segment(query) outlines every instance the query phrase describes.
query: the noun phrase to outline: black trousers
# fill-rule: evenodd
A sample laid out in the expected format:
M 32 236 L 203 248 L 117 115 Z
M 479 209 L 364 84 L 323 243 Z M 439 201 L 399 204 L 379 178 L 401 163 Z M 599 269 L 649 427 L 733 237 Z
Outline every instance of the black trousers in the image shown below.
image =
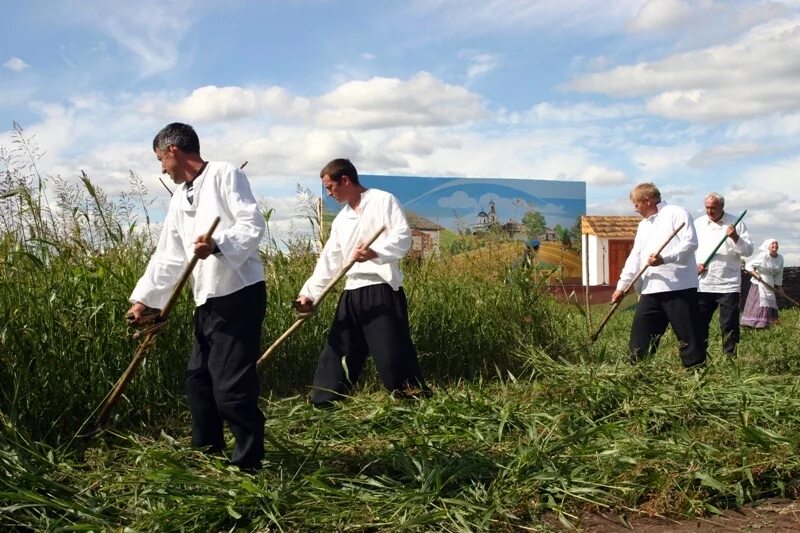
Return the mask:
M 641 295 L 633 320 L 630 341 L 630 356 L 633 363 L 656 352 L 661 337 L 667 329 L 670 324 L 679 342 L 679 353 L 684 366 L 688 368 L 705 363 L 706 354 L 699 331 L 697 289 L 688 289 Z
M 401 392 L 411 387 L 426 390 L 416 352 L 410 333 L 406 297 L 402 288 L 395 292 L 387 283 L 343 291 L 339 301 L 334 320 L 326 344 L 319 357 L 311 399 L 313 404 L 320 406 L 343 399 L 357 381 L 369 354 L 373 356 L 380 377 L 387 390 Z
M 740 296 L 739 292 L 731 293 L 716 293 L 698 292 L 699 320 L 702 337 L 703 345 L 707 351 L 710 324 L 717 307 L 719 307 L 719 319 L 723 342 L 723 349 L 725 354 L 735 356 L 737 351 L 737 347 L 740 337 L 740 322 L 739 318 Z
M 264 455 L 264 417 L 257 404 L 259 396 L 259 382 L 256 365 L 260 353 L 261 327 L 265 315 L 266 301 L 265 283 L 262 281 L 225 296 L 209 299 L 195 310 L 195 338 L 186 373 L 186 392 L 192 416 L 192 446 L 224 449 L 223 422 L 227 422 L 235 439 L 235 446 L 231 459 L 232 463 L 245 468 L 259 467 Z

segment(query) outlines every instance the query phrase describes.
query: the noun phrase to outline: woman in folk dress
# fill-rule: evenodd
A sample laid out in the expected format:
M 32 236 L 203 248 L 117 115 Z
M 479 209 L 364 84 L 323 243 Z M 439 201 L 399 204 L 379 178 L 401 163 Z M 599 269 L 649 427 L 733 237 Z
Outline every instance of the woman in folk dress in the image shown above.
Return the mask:
M 782 283 L 784 261 L 783 256 L 778 253 L 779 245 L 777 239 L 766 239 L 759 248 L 759 253 L 747 262 L 748 270 L 755 272 L 760 276 L 764 283 L 762 283 L 754 276 L 751 280 L 752 284 L 747 297 L 741 320 L 742 326 L 760 329 L 767 328 L 778 319 L 778 310 L 776 294 L 764 284 L 768 284 L 779 289 Z

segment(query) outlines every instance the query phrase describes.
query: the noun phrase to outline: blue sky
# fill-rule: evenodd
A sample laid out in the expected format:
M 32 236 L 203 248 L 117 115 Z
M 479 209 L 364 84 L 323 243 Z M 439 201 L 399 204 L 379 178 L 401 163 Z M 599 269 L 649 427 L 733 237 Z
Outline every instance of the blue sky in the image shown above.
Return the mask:
M 3 5 L 4 30 L 0 35 L 0 145 L 11 146 L 11 121 L 19 122 L 45 152 L 39 167 L 48 174 L 76 178 L 83 169 L 110 194 L 126 189 L 128 170 L 138 171 L 161 204 L 166 193 L 157 181 L 159 167 L 150 149 L 152 137 L 165 123 L 178 120 L 196 126 L 205 158 L 247 163 L 255 191 L 275 208 L 279 232 L 303 224 L 296 216 L 295 195 L 297 183 L 318 190 L 318 169 L 332 157 L 350 157 L 362 173 L 416 176 L 498 177 L 586 181 L 589 214 L 634 214 L 627 196 L 635 182 L 655 181 L 666 199 L 701 215 L 704 194 L 713 190 L 725 195 L 730 213 L 748 209 L 746 221 L 757 244 L 767 237 L 778 238 L 788 264 L 800 264 L 800 179 L 800 1 L 628 0 L 601 1 L 465 0 L 287 0 L 177 1 L 13 0 Z

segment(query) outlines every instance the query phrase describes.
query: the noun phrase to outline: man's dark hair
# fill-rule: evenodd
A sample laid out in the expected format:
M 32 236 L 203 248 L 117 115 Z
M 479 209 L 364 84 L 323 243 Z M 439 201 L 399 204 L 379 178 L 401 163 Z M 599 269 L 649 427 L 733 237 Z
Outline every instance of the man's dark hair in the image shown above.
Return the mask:
M 173 145 L 185 153 L 192 154 L 200 154 L 199 138 L 191 125 L 176 122 L 167 125 L 153 138 L 153 150 L 159 149 L 163 152 L 168 146 Z
M 336 182 L 340 182 L 343 176 L 347 176 L 354 185 L 359 185 L 358 173 L 355 167 L 349 159 L 340 158 L 330 161 L 320 172 L 320 178 L 324 178 L 325 175 L 328 175 L 330 179 Z

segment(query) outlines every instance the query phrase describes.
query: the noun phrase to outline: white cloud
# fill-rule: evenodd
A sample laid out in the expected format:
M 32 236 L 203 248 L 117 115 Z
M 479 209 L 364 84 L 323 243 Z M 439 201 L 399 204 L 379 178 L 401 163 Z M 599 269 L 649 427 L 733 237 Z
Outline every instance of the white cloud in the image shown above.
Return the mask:
M 697 144 L 691 143 L 669 146 L 638 145 L 631 148 L 628 155 L 633 162 L 648 179 L 671 178 L 671 174 L 676 171 L 682 171 L 692 157 L 698 150 Z
M 562 215 L 562 216 L 566 214 L 566 210 L 564 206 L 560 204 L 546 203 L 536 207 L 542 213 L 555 216 Z
M 262 90 L 248 89 L 234 86 L 220 87 L 211 85 L 196 89 L 188 96 L 180 101 L 177 106 L 179 114 L 190 121 L 219 121 L 232 120 L 259 115 L 265 112 L 286 116 L 302 116 L 309 111 L 309 103 L 307 99 L 291 95 L 284 89 L 280 87 L 272 87 Z
M 463 132 L 459 136 L 461 147 L 457 149 L 441 148 L 428 157 L 416 157 L 408 156 L 409 166 L 403 171 L 415 175 L 493 177 L 500 177 L 542 179 L 568 179 L 587 166 L 590 155 L 583 147 L 571 145 L 569 139 L 575 139 L 567 135 L 559 135 L 559 131 L 550 136 L 548 131 L 539 131 L 492 136 L 476 132 Z
M 189 96 L 154 94 L 141 100 L 138 111 L 151 116 L 168 116 L 176 114 L 186 121 L 215 122 L 263 117 L 265 114 L 315 123 L 322 128 L 350 129 L 380 129 L 413 126 L 433 127 L 458 125 L 484 117 L 486 113 L 479 96 L 462 87 L 448 84 L 423 71 L 405 80 L 394 78 L 376 78 L 346 82 L 328 93 L 312 99 L 293 95 L 281 87 L 255 88 L 206 86 L 195 89 Z
M 694 187 L 690 187 L 679 185 L 672 185 L 668 183 L 667 184 L 663 184 L 659 187 L 663 199 L 673 203 L 677 203 L 684 206 L 691 211 L 695 211 L 694 210 L 691 204 L 685 202 L 692 199 L 691 198 L 698 194 L 698 192 Z
M 28 126 L 27 133 L 34 135 L 45 153 L 41 166 L 74 175 L 83 168 L 110 191 L 118 191 L 129 169 L 157 173 L 150 147 L 150 139 L 166 123 L 177 119 L 194 123 L 200 136 L 204 156 L 239 163 L 247 159 L 251 173 L 269 176 L 270 181 L 295 176 L 316 178 L 319 169 L 334 156 L 350 157 L 357 161 L 361 170 L 416 172 L 421 162 L 438 150 L 448 152 L 448 167 L 457 168 L 449 159 L 456 156 L 464 134 L 444 130 L 484 114 L 479 98 L 465 89 L 445 84 L 429 75 L 423 73 L 406 80 L 379 78 L 358 82 L 349 82 L 319 98 L 300 98 L 281 88 L 201 87 L 187 94 L 167 92 L 136 95 L 125 94 L 111 98 L 99 93 L 79 93 L 68 95 L 59 103 L 35 102 L 29 108 L 43 119 Z M 328 121 L 332 113 L 343 113 L 357 108 L 373 117 L 373 122 L 366 121 L 363 116 L 339 122 Z M 367 105 L 359 105 L 359 97 L 366 97 Z M 323 127 L 314 127 L 315 120 Z
M 613 65 L 613 61 L 612 58 L 606 55 L 587 56 L 581 55 L 574 55 L 570 61 L 570 71 L 575 72 L 590 72 L 599 71 L 607 69 Z
M 800 245 L 795 237 L 800 231 L 800 196 L 795 185 L 800 174 L 800 157 L 795 156 L 746 170 L 731 186 L 730 190 L 724 193 L 726 200 L 726 209 L 736 212 L 746 208 L 748 212 L 746 222 L 754 242 L 757 246 L 766 237 L 777 238 L 781 243 L 782 248 L 781 252 L 785 257 L 787 265 L 800 264 Z
M 773 137 L 780 139 L 792 139 L 800 136 L 800 112 L 795 113 L 781 114 L 774 114 L 741 121 L 733 125 L 730 129 L 730 133 L 731 137 L 739 139 L 757 139 Z
M 255 120 L 233 124 L 227 123 L 210 133 L 207 127 L 199 128 L 203 153 L 210 158 L 240 162 L 248 160 L 248 174 L 263 176 L 265 187 L 274 187 L 282 181 L 305 179 L 318 184 L 318 170 L 333 157 L 350 157 L 361 163 L 364 150 L 364 140 L 353 136 L 350 132 L 314 129 L 307 126 L 278 126 L 266 129 L 261 121 Z
M 208 2 L 193 0 L 173 0 L 166 2 L 155 0 L 140 0 L 136 2 L 125 0 L 107 0 L 100 4 L 93 0 L 69 0 L 53 6 L 60 11 L 61 18 L 86 25 L 107 35 L 135 57 L 141 76 L 148 77 L 164 72 L 176 66 L 182 57 L 178 47 L 197 19 L 201 16 Z
M 299 98 L 278 88 L 203 87 L 186 94 L 165 92 L 111 99 L 95 93 L 71 95 L 61 105 L 43 104 L 35 108 L 47 119 L 33 129 L 47 134 L 40 139 L 51 167 L 75 174 L 81 167 L 110 190 L 118 190 L 126 179 L 128 168 L 143 172 L 157 187 L 157 168 L 150 149 L 150 140 L 162 125 L 174 119 L 196 121 L 204 156 L 239 163 L 248 160 L 248 173 L 256 185 L 270 191 L 288 178 L 316 183 L 318 170 L 333 157 L 352 157 L 362 172 L 422 175 L 503 177 L 582 180 L 587 177 L 592 184 L 624 183 L 625 175 L 597 162 L 597 156 L 586 147 L 608 135 L 610 129 L 582 124 L 575 128 L 517 125 L 511 130 L 501 123 L 485 133 L 472 124 L 442 119 L 442 108 L 457 108 L 459 103 L 474 106 L 472 113 L 485 113 L 477 96 L 463 88 L 447 85 L 425 72 L 406 80 L 377 78 L 361 82 L 349 82 L 320 97 Z M 314 126 L 315 116 L 360 104 L 357 97 L 380 93 L 381 99 L 371 104 L 378 117 L 385 108 L 394 113 L 394 108 L 419 110 L 415 115 L 424 127 L 399 121 L 391 127 L 357 128 L 337 124 Z M 607 108 L 587 104 L 573 109 L 540 106 L 552 116 L 561 113 L 564 121 L 582 121 L 581 115 L 610 116 L 625 115 L 624 106 Z M 264 120 L 264 114 L 278 107 L 291 110 L 295 101 L 296 116 Z M 369 97 L 359 109 L 370 109 Z M 89 151 L 77 151 L 77 146 L 91 146 Z M 641 147 L 643 153 L 653 152 L 652 146 Z M 628 146 L 619 146 L 620 154 L 632 149 Z M 180 108 L 180 117 L 167 112 Z M 664 160 L 674 159 L 674 154 L 666 153 Z M 378 126 L 388 123 L 385 116 Z
M 617 216 L 637 216 L 628 197 L 626 196 L 621 196 L 615 201 L 587 203 L 587 214 L 590 215 Z
M 762 88 L 760 96 L 757 89 L 751 93 L 734 89 L 711 90 L 699 89 L 672 91 L 666 91 L 650 99 L 647 104 L 647 110 L 653 114 L 664 116 L 673 119 L 681 119 L 691 121 L 721 121 L 766 114 L 782 110 L 788 104 L 793 107 L 800 104 L 800 97 L 792 97 L 788 103 L 782 95 L 783 89 L 773 90 L 769 88 Z
M 462 87 L 447 84 L 425 72 L 421 72 L 406 80 L 378 77 L 363 81 L 350 81 L 320 97 L 317 103 L 322 109 L 317 116 L 316 123 L 323 127 L 366 129 L 392 128 L 402 126 L 440 126 L 455 125 L 482 118 L 485 114 L 480 97 Z
M 768 0 L 760 0 L 756 2 L 748 0 L 647 0 L 636 15 L 628 22 L 627 27 L 632 33 L 645 34 L 649 38 L 663 39 L 676 49 L 689 49 L 727 41 L 747 30 L 768 21 L 790 16 L 793 10 L 786 3 Z
M 731 143 L 727 144 L 715 145 L 704 149 L 692 156 L 688 162 L 688 166 L 700 168 L 709 167 L 719 163 L 731 161 L 767 151 L 766 147 L 753 143 Z
M 741 10 L 736 13 L 736 22 L 739 27 L 752 27 L 769 20 L 789 16 L 792 10 L 798 7 L 797 1 L 791 0 L 775 1 L 767 0 L 750 3 L 745 3 Z
M 459 57 L 466 58 L 469 62 L 467 70 L 467 79 L 473 80 L 494 70 L 501 64 L 501 58 L 498 54 L 494 54 L 472 50 L 465 50 L 459 53 Z
M 691 16 L 692 10 L 688 3 L 683 0 L 647 0 L 642 6 L 634 18 L 630 21 L 629 26 L 633 31 L 649 31 L 663 29 L 677 25 L 684 21 Z
M 642 113 L 643 108 L 634 104 L 616 104 L 603 106 L 588 102 L 581 102 L 561 105 L 548 102 L 542 102 L 534 106 L 528 111 L 518 116 L 518 122 L 525 121 L 543 124 L 560 123 L 596 122 L 602 120 L 610 120 L 631 117 Z
M 444 133 L 440 134 L 416 129 L 410 129 L 401 132 L 394 136 L 388 141 L 387 148 L 391 151 L 404 153 L 415 156 L 427 156 L 432 154 L 439 148 L 457 149 L 461 147 L 461 143 L 458 138 Z
M 556 31 L 572 30 L 595 35 L 605 33 L 621 26 L 639 11 L 642 0 L 616 0 L 612 2 L 599 2 L 595 0 L 574 0 L 570 2 L 556 2 L 545 0 L 484 0 L 480 2 L 469 0 L 413 0 L 412 6 L 425 20 L 435 19 L 438 33 L 450 33 L 467 34 L 471 36 L 514 30 L 522 31 L 534 28 Z
M 605 186 L 610 186 L 623 185 L 631 181 L 624 172 L 617 170 L 609 169 L 601 166 L 589 165 L 578 174 L 578 179 L 587 182 L 588 185 Z
M 795 111 L 800 108 L 800 18 L 771 21 L 754 28 L 733 44 L 720 45 L 671 56 L 661 60 L 617 67 L 608 71 L 583 75 L 572 80 L 571 87 L 577 91 L 600 92 L 619 97 L 651 96 L 646 105 L 650 112 L 670 118 L 697 121 L 714 121 L 749 117 L 776 112 Z
M 755 211 L 762 209 L 771 209 L 783 202 L 787 200 L 787 195 L 779 192 L 765 190 L 753 187 L 746 189 L 733 190 L 724 195 L 726 199 L 726 205 L 731 205 L 748 206 L 748 212 Z
M 479 206 L 478 201 L 474 198 L 470 196 L 465 192 L 460 190 L 453 192 L 449 197 L 443 197 L 438 199 L 438 205 L 445 208 L 456 209 L 477 209 Z
M 792 190 L 800 172 L 799 162 L 779 156 L 798 153 L 800 121 L 800 19 L 775 19 L 800 8 L 797 0 L 789 6 L 742 0 L 647 0 L 552 2 L 541 0 L 425 0 L 379 11 L 382 19 L 396 18 L 399 36 L 376 36 L 371 29 L 340 47 L 287 49 L 329 66 L 322 78 L 301 68 L 237 69 L 234 57 L 222 68 L 213 52 L 195 63 L 191 49 L 206 50 L 199 24 L 215 24 L 208 0 L 145 1 L 133 7 L 121 0 L 109 0 L 103 12 L 99 0 L 59 0 L 49 12 L 63 15 L 66 32 L 48 32 L 55 66 L 36 65 L 23 76 L 7 74 L 0 85 L 8 115 L 21 109 L 28 133 L 35 133 L 45 155 L 40 168 L 74 177 L 82 168 L 110 193 L 125 186 L 129 167 L 141 173 L 154 194 L 163 194 L 150 144 L 153 134 L 168 121 L 183 120 L 196 125 L 205 157 L 240 164 L 244 159 L 255 190 L 274 199 L 280 224 L 290 223 L 289 198 L 297 181 L 319 188 L 318 168 L 335 156 L 351 157 L 363 173 L 585 180 L 591 208 L 606 205 L 605 212 L 634 215 L 626 194 L 633 181 L 656 181 L 668 200 L 700 211 L 706 190 L 730 187 L 732 211 L 752 208 L 752 226 L 779 230 L 782 242 L 799 230 L 797 195 Z M 585 71 L 567 87 L 630 99 L 618 102 L 604 96 L 558 93 L 566 72 Z M 367 28 L 382 28 L 372 11 L 359 13 Z M 527 68 L 515 87 L 500 77 Z M 57 60 L 60 43 L 73 65 Z M 80 41 L 64 38 L 91 26 Z M 753 187 L 753 204 L 744 193 L 735 187 Z M 130 70 L 152 75 L 152 80 L 137 79 Z M 14 51 L 33 62 L 34 52 Z M 423 16 L 406 18 L 408 6 Z M 52 92 L 56 86 L 85 92 Z M 500 35 L 501 41 L 481 38 L 481 34 Z M 409 71 L 409 61 L 428 71 Z M 71 13 L 58 13 L 67 4 Z
M 315 161 L 314 166 L 320 168 L 328 161 L 336 156 L 331 154 L 358 154 L 361 150 L 361 143 L 349 132 L 343 130 L 336 131 L 313 130 L 304 135 L 305 145 L 305 149 L 301 152 L 304 159 Z
M 29 68 L 31 66 L 23 60 L 19 58 L 14 56 L 7 60 L 3 65 L 4 67 L 8 69 L 16 72 L 20 72 Z
M 794 156 L 762 165 L 750 168 L 743 173 L 739 185 L 743 188 L 748 188 L 757 184 L 759 188 L 770 190 L 783 192 L 792 191 L 793 195 L 800 197 L 795 186 L 798 182 L 798 178 L 800 175 L 800 157 Z
M 745 221 L 756 249 L 766 238 L 774 238 L 778 240 L 781 246 L 780 252 L 784 257 L 786 265 L 800 265 L 800 247 L 795 237 L 800 230 L 800 203 L 795 199 L 785 199 L 779 203 L 769 204 L 769 200 L 778 198 L 768 192 L 756 190 L 757 201 L 761 206 L 753 208 L 748 197 L 739 197 L 730 193 L 726 195 L 726 208 L 731 204 L 731 212 L 735 212 L 744 207 L 749 208 Z M 776 221 L 781 221 L 777 225 Z

